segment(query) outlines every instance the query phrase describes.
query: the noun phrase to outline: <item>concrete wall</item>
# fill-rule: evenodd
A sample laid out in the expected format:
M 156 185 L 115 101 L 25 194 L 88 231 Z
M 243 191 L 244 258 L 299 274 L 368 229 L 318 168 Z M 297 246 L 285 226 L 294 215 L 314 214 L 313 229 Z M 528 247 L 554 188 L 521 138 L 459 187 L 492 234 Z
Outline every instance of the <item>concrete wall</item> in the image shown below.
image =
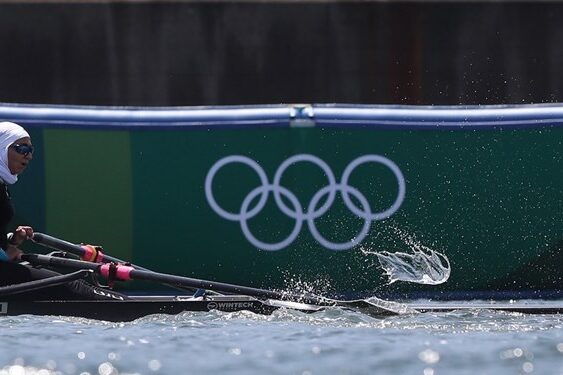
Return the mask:
M 0 3 L 0 102 L 67 104 L 167 106 L 172 105 L 226 105 L 292 103 L 430 104 L 513 104 L 563 101 L 563 48 L 563 3 L 555 2 L 336 2 L 236 2 L 232 1 L 173 2 L 48 2 Z

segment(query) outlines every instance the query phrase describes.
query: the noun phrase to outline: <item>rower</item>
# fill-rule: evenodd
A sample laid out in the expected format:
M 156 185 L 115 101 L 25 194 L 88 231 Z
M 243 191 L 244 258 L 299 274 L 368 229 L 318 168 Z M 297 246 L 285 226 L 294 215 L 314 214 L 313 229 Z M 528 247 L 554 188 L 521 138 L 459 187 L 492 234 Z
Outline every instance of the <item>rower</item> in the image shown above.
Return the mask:
M 19 176 L 27 167 L 33 158 L 34 148 L 29 134 L 23 127 L 11 122 L 0 122 L 0 287 L 23 283 L 61 275 L 53 271 L 35 268 L 29 265 L 18 263 L 22 252 L 18 247 L 25 241 L 32 238 L 34 232 L 32 226 L 20 226 L 12 233 L 8 233 L 7 227 L 14 215 L 14 208 L 9 193 L 8 186 L 17 182 Z M 109 293 L 102 289 L 89 284 L 82 280 L 76 280 L 69 283 L 40 290 L 17 294 L 12 297 L 16 299 L 38 300 L 55 299 L 113 299 L 117 296 L 120 300 L 128 297 L 114 292 Z

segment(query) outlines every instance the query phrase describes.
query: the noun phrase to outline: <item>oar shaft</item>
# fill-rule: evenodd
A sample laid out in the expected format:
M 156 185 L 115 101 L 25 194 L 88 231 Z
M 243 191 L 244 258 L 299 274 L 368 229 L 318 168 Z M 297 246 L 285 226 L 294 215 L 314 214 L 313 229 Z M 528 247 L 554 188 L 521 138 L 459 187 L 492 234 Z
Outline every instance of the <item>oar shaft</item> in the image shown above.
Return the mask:
M 280 299 L 284 298 L 284 294 L 274 291 L 266 290 L 218 282 L 173 275 L 154 272 L 149 272 L 141 270 L 133 269 L 130 272 L 130 279 L 150 281 L 179 285 L 208 290 L 212 290 L 227 293 L 249 295 L 262 298 Z
M 75 254 L 80 256 L 84 255 L 85 251 L 81 246 L 50 236 L 46 234 L 35 232 L 33 236 L 33 241 L 44 245 L 51 248 Z
M 37 290 L 64 284 L 80 279 L 85 279 L 90 272 L 89 270 L 79 270 L 72 273 L 36 280 L 0 287 L 0 297 L 4 297 Z
M 46 234 L 35 232 L 33 236 L 33 240 L 38 243 L 50 248 L 74 254 L 82 257 L 85 255 L 86 251 L 82 246 L 57 238 L 51 236 Z M 126 262 L 118 258 L 107 255 L 102 253 L 100 262 L 105 263 L 111 262 L 120 263 L 126 263 Z M 151 271 L 147 269 L 136 265 L 135 265 L 131 265 L 140 270 Z
M 107 263 L 111 262 L 116 263 L 126 263 L 126 262 L 118 258 L 107 255 L 100 251 L 96 251 L 94 259 L 90 259 L 91 257 L 86 254 L 88 250 L 92 250 L 79 245 L 75 244 L 69 242 L 43 233 L 35 232 L 33 236 L 33 241 L 50 248 L 78 255 L 81 259 L 97 263 Z M 168 285 L 172 288 L 193 293 L 193 290 L 185 286 L 174 286 Z M 128 263 L 133 267 L 139 270 L 149 271 L 150 273 L 151 270 L 134 264 Z
M 230 284 L 161 273 L 136 269 L 130 266 L 111 263 L 100 264 L 70 259 L 34 254 L 23 254 L 22 259 L 34 264 L 38 264 L 79 269 L 89 269 L 105 277 L 114 278 L 118 280 L 139 280 L 150 281 L 185 287 L 206 289 L 225 293 L 242 294 L 263 299 L 283 300 L 323 306 L 338 306 L 358 311 L 372 316 L 393 315 L 408 311 L 402 308 L 396 309 L 383 300 L 384 305 L 372 303 L 366 300 L 346 301 L 332 300 L 310 295 L 299 295 Z
M 119 279 L 124 280 L 128 279 L 150 281 L 193 288 L 198 288 L 226 293 L 241 294 L 262 298 L 285 300 L 289 300 L 312 304 L 323 305 L 335 305 L 324 299 L 314 296 L 304 296 L 256 288 L 218 282 L 173 275 L 136 269 L 132 267 L 120 265 L 114 265 L 115 276 Z M 100 264 L 65 258 L 36 254 L 23 254 L 22 259 L 28 261 L 33 264 L 39 264 L 57 267 L 64 267 L 74 269 L 89 269 L 106 277 L 111 273 L 109 264 Z
M 233 294 L 240 294 L 247 295 L 259 298 L 264 298 L 282 300 L 288 300 L 317 305 L 334 305 L 334 303 L 322 298 L 310 295 L 298 295 L 290 293 L 243 286 L 233 284 L 186 277 L 136 269 L 131 269 L 129 273 L 130 279 L 137 280 L 151 281 L 207 290 L 211 290 L 224 293 Z
M 100 264 L 72 259 L 66 258 L 62 258 L 53 256 L 36 254 L 21 254 L 21 260 L 30 262 L 32 264 L 36 264 L 48 266 L 60 267 L 74 269 L 86 269 L 95 271 L 96 273 L 100 273 Z
M 75 244 L 69 242 L 61 239 L 56 238 L 46 234 L 35 232 L 33 236 L 33 241 L 37 242 L 50 248 L 74 254 L 82 257 L 85 255 L 86 251 L 82 246 Z M 124 262 L 117 258 L 104 254 L 102 256 L 101 262 Z

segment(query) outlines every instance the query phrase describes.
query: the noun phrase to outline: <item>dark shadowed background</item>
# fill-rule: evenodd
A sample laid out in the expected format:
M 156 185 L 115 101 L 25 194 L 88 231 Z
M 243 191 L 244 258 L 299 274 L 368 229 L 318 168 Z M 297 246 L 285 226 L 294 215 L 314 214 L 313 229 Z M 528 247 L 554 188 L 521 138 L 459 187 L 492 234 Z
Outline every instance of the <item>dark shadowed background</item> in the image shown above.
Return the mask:
M 161 2 L 0 2 L 0 102 L 109 105 L 162 106 L 286 103 L 431 104 L 503 104 L 563 102 L 563 2 L 451 2 L 345 1 L 245 2 L 229 1 Z

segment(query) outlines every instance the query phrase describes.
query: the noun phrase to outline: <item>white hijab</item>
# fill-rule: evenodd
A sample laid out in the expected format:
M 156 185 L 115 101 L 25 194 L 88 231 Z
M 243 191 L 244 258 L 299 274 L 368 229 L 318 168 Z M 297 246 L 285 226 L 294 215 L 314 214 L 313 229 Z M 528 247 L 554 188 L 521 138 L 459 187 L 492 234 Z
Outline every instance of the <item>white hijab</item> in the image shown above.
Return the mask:
M 13 144 L 16 141 L 22 138 L 29 137 L 29 134 L 20 126 L 11 122 L 0 122 L 0 179 L 6 184 L 14 184 L 17 180 L 17 176 L 11 173 L 8 166 L 8 156 L 9 146 Z

